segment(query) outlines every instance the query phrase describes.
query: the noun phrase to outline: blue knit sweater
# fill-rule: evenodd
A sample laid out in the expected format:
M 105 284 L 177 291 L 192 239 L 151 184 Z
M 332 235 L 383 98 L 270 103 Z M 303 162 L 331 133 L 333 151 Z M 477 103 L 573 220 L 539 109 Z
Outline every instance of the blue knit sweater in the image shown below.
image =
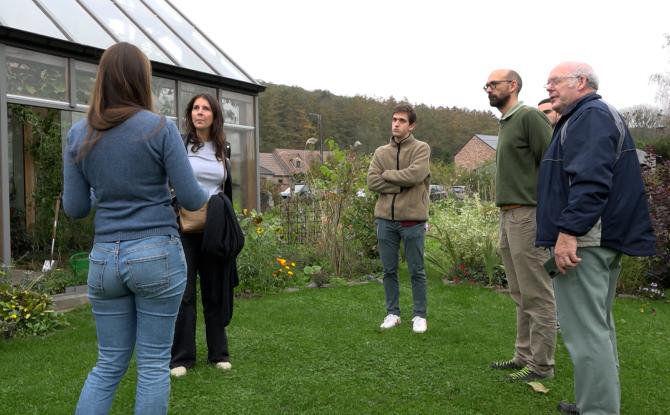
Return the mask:
M 88 124 L 85 119 L 75 124 L 68 133 L 67 143 L 64 153 L 64 179 L 63 208 L 67 215 L 76 218 L 86 217 L 91 209 L 95 208 L 95 233 L 94 242 L 109 242 L 129 240 L 158 235 L 178 235 L 176 217 L 171 205 L 171 195 L 168 180 L 174 188 L 180 205 L 191 210 L 199 209 L 207 200 L 207 194 L 198 184 L 191 168 L 181 136 L 173 122 L 149 111 L 141 111 L 119 125 L 105 132 L 100 140 L 82 160 L 76 159 L 79 149 L 88 132 Z

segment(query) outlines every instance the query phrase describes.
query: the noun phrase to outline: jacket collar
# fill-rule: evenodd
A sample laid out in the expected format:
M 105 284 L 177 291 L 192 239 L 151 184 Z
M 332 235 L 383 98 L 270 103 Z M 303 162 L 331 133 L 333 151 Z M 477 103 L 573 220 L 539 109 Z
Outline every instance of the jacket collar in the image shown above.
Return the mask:
M 599 99 L 602 97 L 594 91 L 582 97 L 567 107 L 563 114 L 562 113 L 561 118 L 565 117 L 566 119 L 579 107 L 585 103 L 594 100 Z
M 392 135 L 390 139 L 390 144 L 397 147 L 400 145 L 405 145 L 403 144 L 409 143 L 415 140 L 412 133 L 408 136 L 399 143 L 398 144 Z
M 502 115 L 500 120 L 501 122 L 509 118 L 523 106 L 523 102 L 522 101 L 518 101 L 514 106 L 509 109 L 506 113 Z

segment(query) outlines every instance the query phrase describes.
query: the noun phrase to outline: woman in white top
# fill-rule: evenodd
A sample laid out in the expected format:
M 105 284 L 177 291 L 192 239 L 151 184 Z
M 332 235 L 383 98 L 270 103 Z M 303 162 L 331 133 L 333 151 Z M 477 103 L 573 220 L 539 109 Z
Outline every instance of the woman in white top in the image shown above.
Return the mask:
M 220 274 L 220 259 L 201 250 L 203 232 L 180 233 L 187 263 L 187 283 L 177 319 L 170 366 L 172 375 L 177 377 L 185 375 L 187 371 L 196 364 L 196 279 L 199 274 L 209 362 L 222 370 L 231 370 L 224 315 L 223 279 Z M 191 99 L 186 108 L 185 121 L 185 143 L 189 160 L 198 183 L 208 192 L 210 197 L 226 189 L 227 196 L 231 198 L 230 174 L 226 169 L 224 119 L 220 104 L 215 98 L 208 94 L 200 94 Z

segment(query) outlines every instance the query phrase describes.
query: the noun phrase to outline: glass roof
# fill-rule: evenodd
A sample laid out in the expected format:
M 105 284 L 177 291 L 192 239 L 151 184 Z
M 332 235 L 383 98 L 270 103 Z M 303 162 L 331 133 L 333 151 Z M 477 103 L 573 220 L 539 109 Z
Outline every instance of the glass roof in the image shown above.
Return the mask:
M 0 8 L 0 24 L 21 30 L 103 49 L 118 41 L 124 41 L 135 44 L 153 61 L 220 76 L 248 83 L 257 84 L 254 80 L 233 62 L 177 9 L 169 1 L 161 0 L 2 0 L 4 6 Z

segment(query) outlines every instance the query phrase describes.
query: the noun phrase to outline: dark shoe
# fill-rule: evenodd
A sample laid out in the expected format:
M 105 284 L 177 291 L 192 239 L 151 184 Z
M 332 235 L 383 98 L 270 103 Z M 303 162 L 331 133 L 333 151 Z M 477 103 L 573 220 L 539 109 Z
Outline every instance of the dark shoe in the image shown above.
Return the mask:
M 530 369 L 526 366 L 517 371 L 510 374 L 506 376 L 508 381 L 519 382 L 523 382 L 525 383 L 537 380 L 546 379 L 551 377 L 538 374 Z
M 557 407 L 559 411 L 560 412 L 564 414 L 570 414 L 577 415 L 581 414 L 576 404 L 563 401 L 559 402 L 558 407 Z
M 502 370 L 518 370 L 523 368 L 524 366 L 518 364 L 514 362 L 513 358 L 512 360 L 502 361 L 496 361 L 492 363 L 491 363 L 490 367 L 493 369 Z

